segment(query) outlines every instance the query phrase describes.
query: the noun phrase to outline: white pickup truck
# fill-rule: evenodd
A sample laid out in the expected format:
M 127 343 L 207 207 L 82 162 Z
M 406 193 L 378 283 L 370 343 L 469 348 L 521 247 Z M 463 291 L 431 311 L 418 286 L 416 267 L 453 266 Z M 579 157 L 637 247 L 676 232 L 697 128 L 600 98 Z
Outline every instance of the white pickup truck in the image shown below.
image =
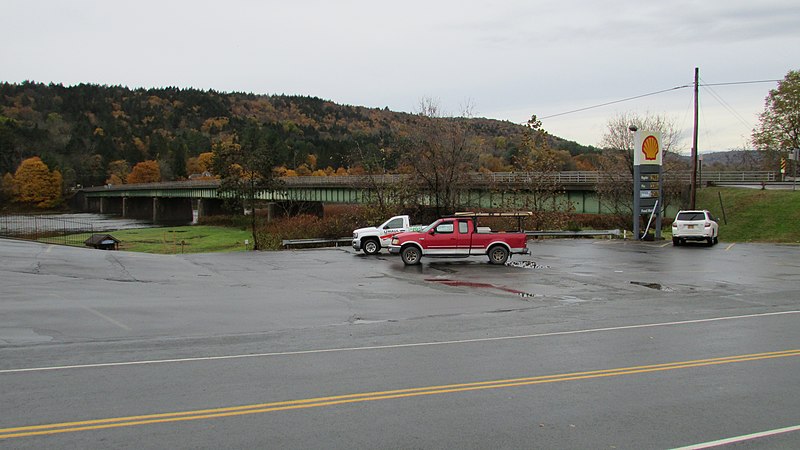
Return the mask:
M 388 248 L 391 242 L 392 237 L 399 233 L 409 231 L 420 231 L 425 225 L 411 225 L 409 215 L 399 215 L 391 218 L 382 224 L 376 227 L 367 227 L 354 230 L 352 245 L 356 251 L 363 250 L 365 254 L 371 255 L 379 253 L 382 248 Z

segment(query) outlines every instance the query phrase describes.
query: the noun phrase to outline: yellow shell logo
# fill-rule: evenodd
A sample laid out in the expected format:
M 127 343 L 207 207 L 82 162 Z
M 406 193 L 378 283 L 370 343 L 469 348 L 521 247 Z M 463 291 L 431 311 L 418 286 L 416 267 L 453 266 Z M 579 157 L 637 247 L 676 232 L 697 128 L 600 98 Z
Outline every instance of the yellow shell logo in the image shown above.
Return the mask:
M 645 155 L 645 159 L 649 161 L 653 161 L 657 159 L 657 157 L 659 150 L 659 145 L 658 141 L 655 136 L 650 135 L 644 140 L 642 144 L 642 151 Z

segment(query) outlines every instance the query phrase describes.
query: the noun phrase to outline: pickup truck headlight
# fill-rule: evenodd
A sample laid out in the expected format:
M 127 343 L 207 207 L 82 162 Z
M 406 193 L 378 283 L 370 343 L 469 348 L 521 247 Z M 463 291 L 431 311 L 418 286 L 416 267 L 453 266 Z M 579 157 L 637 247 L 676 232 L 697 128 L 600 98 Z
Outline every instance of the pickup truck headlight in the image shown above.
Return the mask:
M 398 245 L 399 243 L 399 238 L 395 237 L 393 237 L 391 241 L 391 244 L 394 245 Z
M 357 239 L 358 237 L 358 233 L 354 232 L 353 235 L 353 239 Z

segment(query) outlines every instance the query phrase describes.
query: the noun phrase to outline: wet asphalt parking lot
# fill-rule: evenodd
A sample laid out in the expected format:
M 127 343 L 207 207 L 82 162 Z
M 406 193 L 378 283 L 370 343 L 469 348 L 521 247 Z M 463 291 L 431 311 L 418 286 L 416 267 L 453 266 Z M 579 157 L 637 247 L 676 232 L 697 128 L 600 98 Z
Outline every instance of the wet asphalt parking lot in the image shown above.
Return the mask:
M 800 446 L 800 326 L 800 247 L 789 245 L 743 244 L 673 247 L 668 243 L 589 239 L 530 241 L 531 255 L 515 256 L 507 266 L 490 266 L 485 258 L 423 260 L 423 265 L 405 267 L 399 258 L 385 254 L 370 258 L 349 248 L 220 254 L 152 255 L 60 247 L 20 241 L 0 240 L 0 445 L 4 448 L 377 448 L 670 448 L 732 439 L 738 448 L 795 448 Z

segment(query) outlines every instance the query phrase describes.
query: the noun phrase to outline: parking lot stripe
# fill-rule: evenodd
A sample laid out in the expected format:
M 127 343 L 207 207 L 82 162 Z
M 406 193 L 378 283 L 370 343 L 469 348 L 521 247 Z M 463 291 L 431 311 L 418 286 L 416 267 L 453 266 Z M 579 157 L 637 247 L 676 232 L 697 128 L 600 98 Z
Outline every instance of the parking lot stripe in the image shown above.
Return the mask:
M 237 406 L 198 410 L 100 419 L 16 427 L 0 429 L 0 439 L 5 439 L 103 429 L 135 426 L 159 423 L 177 422 L 228 417 L 356 403 L 472 391 L 526 386 L 549 383 L 581 380 L 674 370 L 771 359 L 800 356 L 800 349 L 788 350 L 647 365 L 519 378 L 495 380 L 359 393 Z
M 617 331 L 697 324 L 787 315 L 800 314 L 800 310 L 774 312 L 691 320 L 644 324 L 577 330 L 521 335 L 456 340 L 424 342 L 357 347 L 351 347 L 260 353 L 198 357 L 177 358 L 171 359 L 128 361 L 104 363 L 8 369 L 0 369 L 0 375 L 17 373 L 62 370 L 101 368 L 140 365 L 195 362 L 237 359 L 303 355 L 374 350 L 382 350 L 421 347 L 445 345 L 451 345 L 526 339 Z

